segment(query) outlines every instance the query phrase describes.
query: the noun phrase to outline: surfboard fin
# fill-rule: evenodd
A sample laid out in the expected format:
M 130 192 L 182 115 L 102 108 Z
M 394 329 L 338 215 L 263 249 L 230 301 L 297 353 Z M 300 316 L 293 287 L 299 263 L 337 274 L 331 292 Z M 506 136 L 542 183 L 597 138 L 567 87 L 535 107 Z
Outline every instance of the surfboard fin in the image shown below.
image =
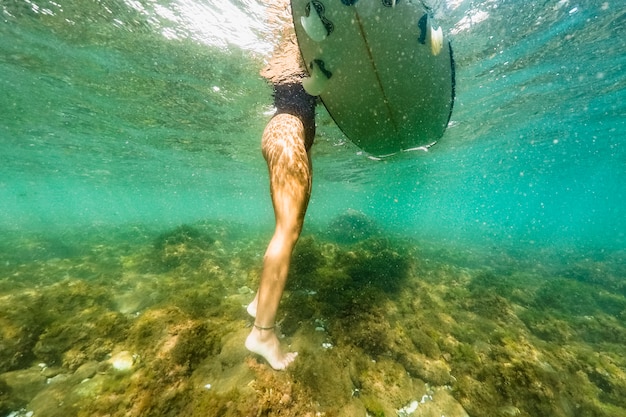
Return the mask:
M 310 63 L 310 76 L 302 80 L 302 85 L 306 92 L 312 96 L 318 96 L 323 93 L 329 80 L 333 74 L 326 69 L 323 61 L 316 59 Z
M 325 25 L 322 18 L 319 13 L 313 2 L 311 2 L 309 8 L 309 16 L 301 16 L 301 22 L 302 26 L 307 34 L 313 41 L 317 42 L 321 42 L 326 38 L 328 34 L 328 30 Z
M 429 29 L 427 32 L 427 41 L 430 45 L 432 54 L 435 56 L 439 55 L 443 47 L 443 31 L 440 25 L 436 29 L 430 24 L 429 20 Z

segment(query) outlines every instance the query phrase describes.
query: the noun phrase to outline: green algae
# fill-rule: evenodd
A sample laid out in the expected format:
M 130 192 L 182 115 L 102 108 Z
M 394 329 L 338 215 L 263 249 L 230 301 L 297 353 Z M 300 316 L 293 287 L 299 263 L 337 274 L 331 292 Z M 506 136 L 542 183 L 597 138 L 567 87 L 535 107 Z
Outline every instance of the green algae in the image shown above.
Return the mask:
M 326 235 L 331 241 L 341 244 L 351 244 L 376 237 L 381 235 L 381 228 L 377 225 L 375 221 L 361 212 L 353 209 L 349 209 L 344 213 L 334 218 L 328 225 Z
M 154 241 L 154 256 L 159 263 L 166 269 L 171 269 L 185 264 L 190 267 L 194 268 L 199 266 L 204 260 L 211 245 L 215 243 L 215 239 L 198 229 L 188 225 L 182 225 L 170 231 L 160 234 Z
M 118 239 L 101 231 L 64 237 L 62 250 L 51 249 L 52 239 L 40 246 L 36 237 L 20 237 L 6 263 L 0 266 L 0 411 L 5 414 L 23 407 L 39 415 L 128 416 L 204 415 L 329 416 L 397 415 L 397 411 L 416 400 L 424 410 L 439 410 L 437 389 L 451 393 L 470 415 L 491 416 L 582 415 L 615 417 L 626 410 L 626 330 L 623 324 L 625 298 L 614 275 L 620 267 L 595 263 L 592 268 L 539 268 L 505 257 L 499 265 L 487 256 L 488 267 L 477 267 L 476 254 L 458 256 L 401 240 L 376 236 L 343 245 L 310 236 L 302 237 L 294 253 L 289 285 L 279 312 L 284 347 L 299 351 L 298 361 L 286 372 L 276 372 L 242 347 L 251 321 L 243 308 L 251 299 L 259 280 L 261 256 L 268 238 L 244 236 L 232 225 L 202 223 L 181 226 L 168 231 L 120 231 Z M 132 354 L 132 369 L 122 372 L 115 369 L 110 358 L 121 351 Z M 50 256 L 32 257 L 26 253 L 31 247 L 43 247 Z M 610 275 L 605 288 L 597 269 Z M 50 404 L 63 401 L 65 407 L 53 412 Z M 11 385 L 16 376 L 32 384 Z M 37 383 L 43 378 L 51 381 L 44 386 Z

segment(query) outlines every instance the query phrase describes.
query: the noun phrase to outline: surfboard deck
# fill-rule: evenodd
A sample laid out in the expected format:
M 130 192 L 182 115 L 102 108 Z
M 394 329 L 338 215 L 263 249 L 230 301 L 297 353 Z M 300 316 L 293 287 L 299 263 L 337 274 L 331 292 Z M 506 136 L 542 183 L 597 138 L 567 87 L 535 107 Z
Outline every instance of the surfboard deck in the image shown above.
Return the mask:
M 308 80 L 310 93 L 319 96 L 333 119 L 347 137 L 363 150 L 373 155 L 384 156 L 408 149 L 429 145 L 442 136 L 450 118 L 454 96 L 454 71 L 451 47 L 442 37 L 442 33 L 419 2 L 384 0 L 290 0 L 296 33 L 301 53 L 313 80 Z

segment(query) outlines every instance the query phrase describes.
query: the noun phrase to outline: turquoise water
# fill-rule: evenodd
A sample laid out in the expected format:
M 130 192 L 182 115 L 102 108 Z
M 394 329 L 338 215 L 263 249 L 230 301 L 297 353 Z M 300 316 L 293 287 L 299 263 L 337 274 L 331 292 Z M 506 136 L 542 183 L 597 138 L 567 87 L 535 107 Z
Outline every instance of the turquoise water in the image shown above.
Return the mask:
M 258 152 L 260 134 L 271 104 L 268 90 L 257 74 L 271 41 L 260 27 L 258 6 L 234 5 L 223 10 L 240 10 L 239 25 L 250 31 L 249 39 L 237 40 L 241 45 L 224 43 L 238 30 L 224 17 L 193 18 L 185 8 L 197 7 L 199 11 L 221 10 L 210 3 L 148 3 L 136 9 L 121 2 L 85 4 L 79 2 L 41 3 L 3 2 L 2 49 L 2 149 L 1 224 L 11 229 L 138 222 L 172 223 L 209 218 L 231 218 L 253 223 L 272 222 L 266 194 L 265 168 Z M 451 125 L 438 146 L 426 155 L 409 154 L 378 163 L 363 157 L 341 134 L 320 108 L 320 133 L 314 153 L 316 179 L 309 216 L 310 222 L 324 221 L 347 208 L 359 209 L 392 227 L 430 236 L 524 247 L 528 242 L 616 248 L 624 247 L 625 157 L 621 139 L 624 135 L 624 39 L 617 35 L 623 28 L 624 7 L 617 2 L 532 2 L 522 6 L 515 2 L 460 3 L 454 10 L 440 3 L 437 10 L 442 25 L 451 29 L 458 71 L 457 99 Z M 171 12 L 171 20 L 158 15 L 157 6 Z
M 444 336 L 427 333 L 439 347 L 414 338 L 412 343 L 462 380 L 480 360 L 485 363 L 488 342 L 475 335 L 499 333 L 500 347 L 528 356 L 530 348 L 541 350 L 558 372 L 587 372 L 588 378 L 557 381 L 538 365 L 537 378 L 565 390 L 555 415 L 626 415 L 625 392 L 624 274 L 626 238 L 626 37 L 626 5 L 618 1 L 558 1 L 444 0 L 431 2 L 432 12 L 451 37 L 457 67 L 456 100 L 450 125 L 441 141 L 427 153 L 409 152 L 380 161 L 370 159 L 345 138 L 322 107 L 318 107 L 318 133 L 313 150 L 314 187 L 304 232 L 311 240 L 302 250 L 320 266 L 306 291 L 328 291 L 325 276 L 341 269 L 343 278 L 353 273 L 339 258 L 354 256 L 384 275 L 382 266 L 410 257 L 406 285 L 419 293 L 431 291 L 432 299 L 420 301 L 442 321 L 429 327 L 449 330 L 461 347 L 450 348 Z M 40 346 L 53 339 L 50 321 L 36 324 L 30 345 L 11 345 L 24 312 L 9 309 L 10 301 L 52 297 L 58 282 L 87 282 L 103 291 L 118 279 L 103 308 L 111 314 L 149 312 L 166 303 L 164 294 L 189 290 L 176 279 L 183 275 L 209 296 L 210 302 L 225 309 L 207 315 L 231 332 L 232 306 L 218 300 L 253 287 L 273 219 L 265 164 L 260 153 L 260 135 L 271 112 L 270 90 L 258 73 L 273 46 L 272 29 L 265 22 L 262 1 L 13 0 L 0 2 L 0 232 L 4 237 L 1 246 L 4 344 L 0 354 L 25 360 L 0 362 L 0 392 L 4 373 L 51 361 L 72 372 L 89 359 L 102 362 L 126 339 L 97 336 L 91 343 L 109 346 L 105 354 L 84 345 L 82 357 L 65 344 L 56 357 Z M 549 395 L 520 389 L 519 398 L 501 387 L 513 383 L 502 370 L 497 384 L 484 375 L 483 384 L 500 387 L 497 394 L 479 395 L 476 386 L 438 377 L 414 365 L 396 342 L 388 356 L 374 343 L 357 345 L 373 358 L 390 357 L 406 368 L 434 386 L 452 386 L 452 394 L 467 410 L 481 409 L 481 401 L 503 395 L 491 415 L 541 415 L 528 404 L 548 402 Z M 355 249 L 333 246 L 332 233 L 342 219 L 365 227 L 367 233 L 400 239 L 389 248 L 363 243 Z M 308 367 L 295 376 L 312 384 L 307 391 L 329 415 L 353 415 L 336 411 L 343 400 L 329 397 Z M 324 305 L 311 308 L 324 316 L 336 351 L 352 346 L 341 321 L 345 317 Z M 493 318 L 494 311 L 480 311 L 481 302 L 497 298 L 493 290 L 512 304 L 494 314 L 521 320 L 482 326 L 476 317 Z M 362 381 L 364 409 L 371 415 L 398 405 Z M 0 413 L 25 413 L 31 398 L 0 394 Z M 71 316 L 102 303 L 79 288 L 80 303 L 67 310 Z M 290 383 L 254 365 L 258 387 Z M 398 327 L 420 326 L 409 319 L 410 302 L 398 296 Z M 218 380 L 243 381 L 198 359 L 188 359 Z M 575 367 L 553 352 L 566 342 L 577 346 Z M 305 394 L 293 392 L 292 415 L 306 415 Z M 576 388 L 595 383 L 594 392 L 580 388 L 594 405 L 576 404 Z M 183 255 L 159 243 L 159 233 L 173 233 L 171 246 L 183 245 Z M 226 402 L 226 394 L 200 402 L 203 408 L 216 410 Z M 141 339 L 128 321 L 112 327 Z M 118 298 L 126 292 L 135 301 L 126 309 Z M 463 337 L 458 331 L 464 321 L 476 326 Z M 213 267 L 198 259 L 198 253 L 216 257 Z M 448 308 L 458 312 L 450 314 L 458 329 L 441 317 Z M 65 309 L 42 301 L 43 313 Z M 179 232 L 182 224 L 191 224 L 202 232 Z M 202 359 L 221 351 L 197 348 Z M 204 385 L 205 381 L 190 370 L 187 379 Z M 167 415 L 155 404 L 146 415 Z M 223 369 L 242 361 L 221 358 Z M 611 364 L 590 359 L 594 350 Z M 204 281 L 208 275 L 221 284 L 214 288 Z M 97 389 L 116 391 L 108 380 Z M 586 323 L 596 316 L 602 331 Z M 498 364 L 503 358 L 494 353 L 489 359 Z M 346 213 L 359 213 L 356 219 L 342 218 Z M 132 297 L 149 294 L 152 301 Z M 220 331 L 226 345 L 229 332 Z

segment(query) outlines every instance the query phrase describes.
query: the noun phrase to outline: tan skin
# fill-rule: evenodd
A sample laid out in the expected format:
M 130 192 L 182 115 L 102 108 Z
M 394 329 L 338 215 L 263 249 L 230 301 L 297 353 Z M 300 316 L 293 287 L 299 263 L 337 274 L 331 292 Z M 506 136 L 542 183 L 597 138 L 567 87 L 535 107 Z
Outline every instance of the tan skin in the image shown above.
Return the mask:
M 255 319 L 255 324 L 246 340 L 245 345 L 250 351 L 260 355 L 276 370 L 283 370 L 296 359 L 297 352 L 283 352 L 275 328 L 277 309 L 283 293 L 287 278 L 292 251 L 300 235 L 311 192 L 312 174 L 311 158 L 305 146 L 305 132 L 304 125 L 298 117 L 287 114 L 278 114 L 270 120 L 263 133 L 262 150 L 268 166 L 270 179 L 270 188 L 276 223 L 275 230 L 265 254 L 259 289 L 253 301 L 248 307 L 248 311 Z

